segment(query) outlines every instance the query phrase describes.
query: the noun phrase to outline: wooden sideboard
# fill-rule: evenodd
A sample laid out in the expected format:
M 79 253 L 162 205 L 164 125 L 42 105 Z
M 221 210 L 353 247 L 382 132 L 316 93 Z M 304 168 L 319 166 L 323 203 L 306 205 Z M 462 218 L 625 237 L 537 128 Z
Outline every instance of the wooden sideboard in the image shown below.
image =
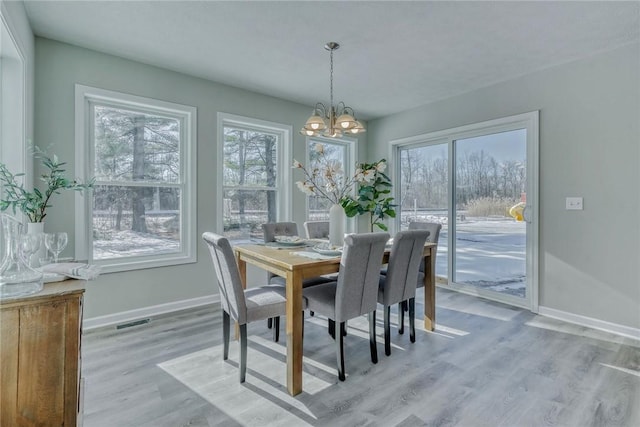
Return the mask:
M 46 284 L 41 292 L 28 296 L 0 301 L 0 426 L 75 426 L 81 424 L 81 358 L 82 306 L 85 282 L 80 280 L 66 281 Z

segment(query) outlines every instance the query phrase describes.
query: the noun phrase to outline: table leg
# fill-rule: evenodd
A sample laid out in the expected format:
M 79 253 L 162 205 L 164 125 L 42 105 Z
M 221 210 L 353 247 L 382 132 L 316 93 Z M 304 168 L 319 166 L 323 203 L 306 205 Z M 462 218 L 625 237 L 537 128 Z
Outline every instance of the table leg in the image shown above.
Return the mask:
M 243 289 L 246 289 L 247 284 L 246 271 L 246 262 L 243 260 L 241 258 L 237 253 L 236 255 L 236 259 L 239 273 Z M 239 326 L 237 322 L 235 322 L 235 335 L 234 339 L 237 341 L 239 338 Z
M 287 345 L 287 387 L 290 395 L 294 396 L 302 392 L 302 372 L 303 344 L 302 323 L 303 319 L 302 312 L 302 278 L 300 273 L 294 271 L 287 274 L 286 281 L 286 323 Z
M 424 259 L 424 268 L 425 273 L 424 282 L 424 330 L 431 331 L 435 330 L 436 318 L 435 293 L 436 288 L 435 271 L 436 246 L 429 247 L 429 254 Z

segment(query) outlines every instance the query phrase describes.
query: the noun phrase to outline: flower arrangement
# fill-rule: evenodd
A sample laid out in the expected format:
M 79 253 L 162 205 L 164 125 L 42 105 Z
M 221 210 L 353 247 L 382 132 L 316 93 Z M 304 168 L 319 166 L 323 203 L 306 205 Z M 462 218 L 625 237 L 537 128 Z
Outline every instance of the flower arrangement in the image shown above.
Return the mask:
M 371 232 L 375 226 L 383 230 L 387 230 L 386 225 L 381 221 L 388 217 L 395 217 L 393 197 L 387 197 L 391 192 L 392 185 L 388 176 L 384 174 L 387 165 L 385 159 L 372 163 L 363 163 L 359 164 L 353 177 L 346 178 L 341 163 L 326 156 L 323 145 L 318 143 L 313 146 L 318 157 L 317 166 L 309 170 L 295 159 L 293 163 L 293 168 L 302 170 L 305 180 L 295 182 L 301 191 L 310 196 L 319 196 L 335 204 L 341 205 L 348 217 L 369 213 Z M 356 183 L 358 186 L 357 197 L 353 197 L 349 194 Z
M 93 180 L 85 184 L 80 183 L 75 180 L 70 180 L 64 177 L 65 169 L 61 168 L 67 163 L 59 161 L 56 155 L 49 157 L 46 152 L 36 146 L 33 150 L 35 158 L 40 159 L 43 165 L 49 171 L 40 176 L 40 181 L 46 184 L 44 192 L 34 187 L 32 191 L 27 191 L 22 184 L 17 183 L 16 178 L 24 175 L 24 173 L 12 174 L 4 163 L 0 163 L 0 183 L 4 191 L 3 197 L 0 201 L 0 210 L 4 211 L 12 206 L 14 214 L 17 208 L 27 216 L 29 221 L 35 223 L 42 222 L 47 215 L 46 210 L 50 206 L 49 201 L 54 194 L 60 194 L 60 190 L 65 189 L 80 191 L 93 187 Z
M 355 177 L 349 179 L 345 179 L 344 172 L 342 165 L 339 161 L 328 158 L 325 153 L 324 146 L 318 143 L 314 146 L 317 156 L 317 166 L 309 170 L 298 161 L 294 159 L 293 164 L 293 169 L 300 169 L 304 174 L 305 180 L 295 182 L 300 191 L 310 196 L 319 196 L 329 201 L 334 204 L 341 204 L 341 201 L 345 198 L 355 182 Z

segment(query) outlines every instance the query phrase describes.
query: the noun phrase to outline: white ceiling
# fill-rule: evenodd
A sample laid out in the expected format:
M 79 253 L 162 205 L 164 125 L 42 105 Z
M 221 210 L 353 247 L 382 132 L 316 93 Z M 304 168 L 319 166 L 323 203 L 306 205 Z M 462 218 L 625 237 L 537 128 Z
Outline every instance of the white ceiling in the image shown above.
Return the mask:
M 25 4 L 34 34 L 227 84 L 309 105 L 321 101 L 327 103 L 329 95 L 329 53 L 322 48 L 327 41 L 338 41 L 342 46 L 334 55 L 334 101 L 345 101 L 364 119 L 383 116 L 449 97 L 640 40 L 640 2 L 515 2 L 459 2 L 299 1 L 295 2 L 247 1 L 218 2 L 208 1 L 29 1 Z

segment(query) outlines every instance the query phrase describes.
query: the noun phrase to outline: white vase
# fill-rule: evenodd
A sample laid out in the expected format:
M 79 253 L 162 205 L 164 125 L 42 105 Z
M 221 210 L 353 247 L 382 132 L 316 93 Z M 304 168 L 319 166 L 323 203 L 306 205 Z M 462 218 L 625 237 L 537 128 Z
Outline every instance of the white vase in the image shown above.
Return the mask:
M 27 225 L 27 234 L 35 234 L 39 235 L 40 239 L 40 246 L 38 250 L 30 258 L 30 267 L 40 267 L 40 260 L 47 258 L 47 250 L 44 243 L 44 222 L 39 222 L 35 223 L 29 222 Z
M 335 204 L 330 207 L 329 213 L 329 236 L 330 244 L 334 246 L 343 246 L 344 242 L 344 226 L 346 218 L 346 215 L 343 208 L 340 204 Z

